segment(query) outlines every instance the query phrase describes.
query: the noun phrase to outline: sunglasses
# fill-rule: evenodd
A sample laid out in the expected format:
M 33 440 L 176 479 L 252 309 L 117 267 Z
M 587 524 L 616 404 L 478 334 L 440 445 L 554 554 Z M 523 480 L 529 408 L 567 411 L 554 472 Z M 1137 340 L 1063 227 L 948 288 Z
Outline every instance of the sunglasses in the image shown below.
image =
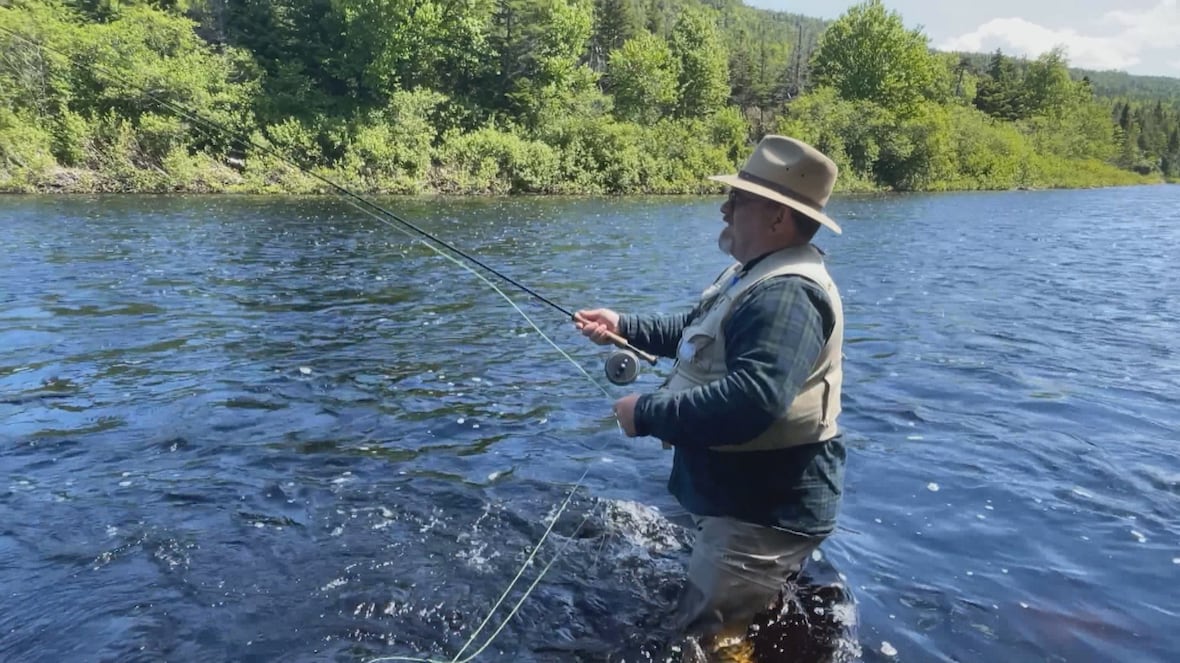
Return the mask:
M 730 189 L 727 195 L 727 202 L 731 209 L 735 209 L 742 204 L 762 200 L 766 200 L 754 195 L 745 193 L 735 189 Z

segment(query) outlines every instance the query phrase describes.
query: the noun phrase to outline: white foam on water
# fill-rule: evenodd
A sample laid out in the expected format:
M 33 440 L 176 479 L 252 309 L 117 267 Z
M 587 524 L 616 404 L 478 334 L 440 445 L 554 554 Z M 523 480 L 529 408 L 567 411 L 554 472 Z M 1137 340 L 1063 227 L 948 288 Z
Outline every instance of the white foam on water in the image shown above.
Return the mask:
M 132 481 L 122 481 L 117 484 L 121 487 L 128 487 L 132 485 Z
M 882 641 L 880 650 L 883 655 L 890 657 L 896 656 L 899 652 L 887 641 Z
M 927 489 L 932 492 L 939 492 L 940 488 L 938 484 L 934 482 L 930 482 L 927 486 Z
M 498 551 L 493 551 L 489 554 L 484 555 L 489 545 L 485 542 L 472 542 L 472 547 L 461 549 L 455 553 L 455 557 L 465 563 L 465 565 L 474 570 L 481 572 L 491 572 L 493 569 L 490 562 L 501 555 Z
M 849 630 L 854 629 L 857 624 L 857 606 L 852 603 L 839 603 L 832 606 L 832 616 L 835 617 L 835 621 L 845 625 Z
M 1026 609 L 1029 608 L 1029 604 L 1028 604 L 1025 602 L 1021 601 L 1019 604 L 1022 608 Z
M 304 375 L 309 375 L 312 373 L 312 369 L 309 367 L 305 366 L 301 366 L 300 368 L 299 366 L 299 372 Z
M 1175 564 L 1180 565 L 1180 557 L 1175 557 L 1172 559 L 1172 563 Z
M 661 514 L 658 508 L 632 501 L 622 500 L 610 500 L 605 502 L 603 515 L 605 523 L 608 527 L 621 535 L 624 540 L 635 546 L 655 551 L 665 551 L 681 549 L 681 545 L 676 536 L 676 527 Z
M 321 588 L 321 592 L 322 591 L 326 592 L 331 590 L 342 586 L 348 583 L 348 580 L 345 578 L 338 578 L 331 581 Z
M 1144 543 L 1148 540 L 1143 534 L 1135 530 L 1131 530 L 1131 535 L 1136 538 L 1139 543 Z
M 1072 488 L 1072 492 L 1077 495 L 1084 498 L 1092 499 L 1094 496 L 1087 491 L 1079 487 L 1076 486 Z
M 425 533 L 431 530 L 441 522 L 436 516 L 432 515 L 430 521 L 420 528 L 420 533 Z
M 920 435 L 910 435 L 905 439 L 910 440 L 916 440 L 914 441 L 923 440 L 924 436 Z

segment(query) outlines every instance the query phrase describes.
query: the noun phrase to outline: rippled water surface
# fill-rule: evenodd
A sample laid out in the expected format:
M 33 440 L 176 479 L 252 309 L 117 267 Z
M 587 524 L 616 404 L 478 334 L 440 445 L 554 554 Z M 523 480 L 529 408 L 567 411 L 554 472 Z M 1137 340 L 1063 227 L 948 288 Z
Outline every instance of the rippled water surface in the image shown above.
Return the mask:
M 652 440 L 625 440 L 610 419 L 610 400 L 486 284 L 395 231 L 333 199 L 185 197 L 0 198 L 0 659 L 7 661 L 366 661 L 379 656 L 454 657 L 530 555 L 574 483 L 583 482 L 517 587 L 464 657 L 476 651 L 546 564 L 556 562 L 478 661 L 635 660 L 669 655 L 660 624 L 678 590 L 687 550 L 664 485 L 671 458 Z M 1173 186 L 1113 190 L 845 198 L 832 206 L 847 232 L 820 240 L 844 294 L 847 317 L 845 428 L 851 456 L 841 525 L 816 569 L 841 572 L 856 601 L 855 639 L 865 661 L 1169 661 L 1180 653 L 1180 465 L 1175 452 L 1180 430 L 1180 192 Z M 725 264 L 715 248 L 719 198 L 624 200 L 390 200 L 394 208 L 570 308 L 607 304 L 625 310 L 681 310 Z M 507 291 L 540 327 L 599 383 L 604 352 L 584 342 L 554 311 Z M 667 364 L 642 375 L 638 389 L 657 387 Z

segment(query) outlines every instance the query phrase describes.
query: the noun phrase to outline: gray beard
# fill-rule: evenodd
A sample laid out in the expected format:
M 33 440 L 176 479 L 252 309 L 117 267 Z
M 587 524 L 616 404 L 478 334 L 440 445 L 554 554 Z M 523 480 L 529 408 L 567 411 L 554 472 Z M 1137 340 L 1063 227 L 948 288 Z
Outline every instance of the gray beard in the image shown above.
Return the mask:
M 719 250 L 726 255 L 732 256 L 733 239 L 729 228 L 727 227 L 722 230 L 718 237 L 717 242 Z

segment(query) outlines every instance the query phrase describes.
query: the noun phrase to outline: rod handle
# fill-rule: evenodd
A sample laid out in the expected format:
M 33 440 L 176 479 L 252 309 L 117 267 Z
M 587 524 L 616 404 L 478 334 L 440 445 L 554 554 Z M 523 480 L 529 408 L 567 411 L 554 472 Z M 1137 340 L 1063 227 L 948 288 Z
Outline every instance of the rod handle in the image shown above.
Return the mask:
M 634 353 L 643 360 L 654 366 L 658 364 L 658 357 L 643 351 L 631 345 L 623 336 L 607 331 L 605 333 L 611 343 L 617 347 L 628 350 Z M 586 322 L 580 315 L 575 314 L 571 317 L 576 321 L 581 322 Z
M 605 332 L 611 343 L 617 347 L 628 350 L 634 353 L 640 358 L 654 366 L 658 363 L 658 357 L 634 347 L 624 337 L 610 332 Z

